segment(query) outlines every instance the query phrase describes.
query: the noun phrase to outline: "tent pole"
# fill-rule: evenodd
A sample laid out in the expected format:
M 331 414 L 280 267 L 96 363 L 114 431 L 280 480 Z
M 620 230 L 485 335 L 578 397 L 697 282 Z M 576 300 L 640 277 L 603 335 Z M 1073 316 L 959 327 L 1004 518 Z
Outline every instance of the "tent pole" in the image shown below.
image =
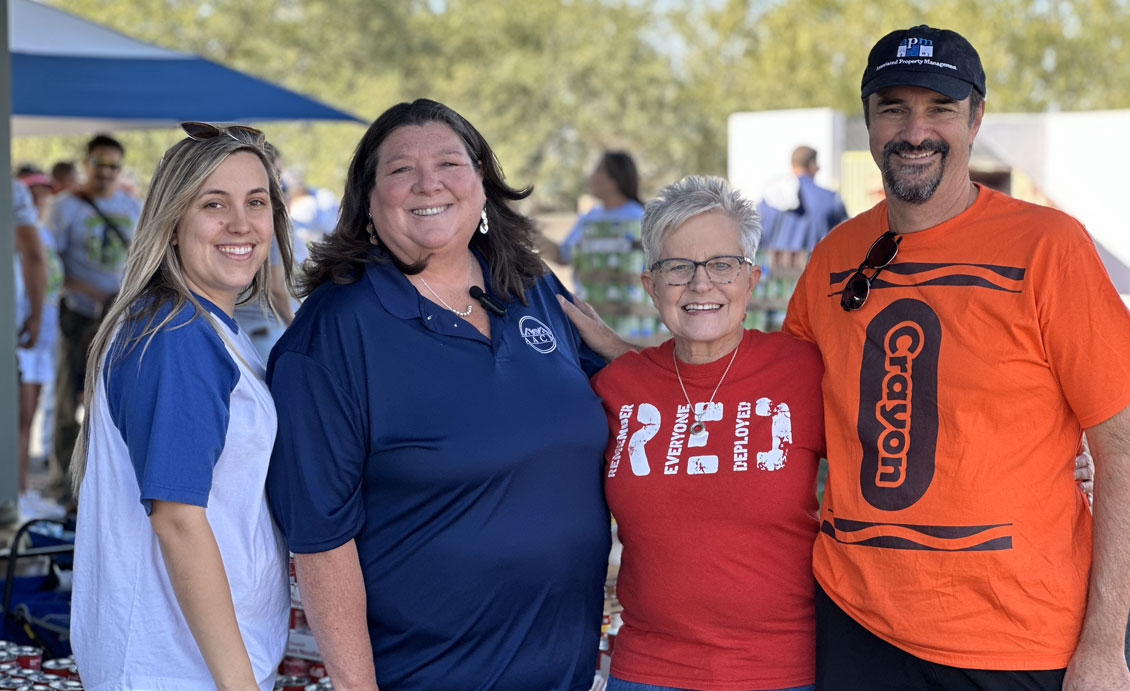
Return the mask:
M 13 262 L 6 258 L 14 256 L 14 215 L 11 185 L 11 66 L 8 25 L 9 21 L 8 1 L 4 0 L 4 9 L 0 14 L 0 40 L 4 44 L 0 55 L 0 221 L 0 322 L 0 525 L 14 524 L 18 519 L 18 465 L 17 432 L 18 411 L 16 359 L 16 339 Z

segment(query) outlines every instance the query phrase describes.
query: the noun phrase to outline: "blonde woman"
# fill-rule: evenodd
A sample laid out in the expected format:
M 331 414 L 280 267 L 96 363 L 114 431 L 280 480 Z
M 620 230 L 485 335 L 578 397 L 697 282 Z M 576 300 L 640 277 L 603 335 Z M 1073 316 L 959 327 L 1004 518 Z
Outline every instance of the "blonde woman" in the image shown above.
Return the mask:
M 187 137 L 166 151 L 154 174 L 127 261 L 122 290 L 95 337 L 88 362 L 86 390 L 93 393 L 73 468 L 79 498 L 71 631 L 75 657 L 87 689 L 272 689 L 276 666 L 285 648 L 288 601 L 284 549 L 265 502 L 264 483 L 277 420 L 258 354 L 231 317 L 238 300 L 259 298 L 266 286 L 266 260 L 273 235 L 289 268 L 290 228 L 278 182 L 258 130 L 236 126 L 220 128 L 204 123 L 183 123 Z

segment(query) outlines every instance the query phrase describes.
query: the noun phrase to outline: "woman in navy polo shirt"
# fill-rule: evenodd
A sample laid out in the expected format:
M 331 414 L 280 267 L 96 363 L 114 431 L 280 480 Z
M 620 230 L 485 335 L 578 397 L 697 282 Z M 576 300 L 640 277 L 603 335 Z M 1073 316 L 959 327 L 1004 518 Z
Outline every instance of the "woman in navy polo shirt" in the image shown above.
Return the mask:
M 286 645 L 289 602 L 285 550 L 267 507 L 264 486 L 277 421 L 260 359 L 246 336 L 231 315 L 241 294 L 255 299 L 267 286 L 266 260 L 272 239 L 288 254 L 291 230 L 281 190 L 259 131 L 239 126 L 220 128 L 204 123 L 183 123 L 188 137 L 169 149 L 156 168 L 130 249 L 121 291 L 93 341 L 85 390 L 93 393 L 73 466 L 79 496 L 71 626 L 74 654 L 87 689 L 273 689 L 276 667 Z
M 601 490 L 602 451 L 608 434 L 601 407 L 587 380 L 603 361 L 585 347 L 557 300 L 568 293 L 533 252 L 534 224 L 509 206 L 532 191 L 508 187 L 489 144 L 469 122 L 441 103 L 419 100 L 394 106 L 376 120 L 359 143 L 350 167 L 339 221 L 333 233 L 311 250 L 304 306 L 271 354 L 267 378 L 278 407 L 280 431 L 268 477 L 269 502 L 293 552 L 308 620 L 335 684 L 352 689 L 420 690 L 578 691 L 590 688 L 595 668 L 609 537 L 609 519 Z

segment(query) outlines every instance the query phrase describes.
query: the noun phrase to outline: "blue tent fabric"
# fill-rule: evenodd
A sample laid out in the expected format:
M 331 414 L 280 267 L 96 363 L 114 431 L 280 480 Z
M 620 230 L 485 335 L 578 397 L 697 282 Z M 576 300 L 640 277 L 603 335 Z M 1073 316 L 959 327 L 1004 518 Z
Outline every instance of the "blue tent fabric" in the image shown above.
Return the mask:
M 152 119 L 168 121 L 196 120 L 233 122 L 287 119 L 360 120 L 354 116 L 270 83 L 197 57 L 165 59 L 104 58 L 32 55 L 12 53 L 12 106 L 14 115 L 93 118 Z
M 281 120 L 334 120 L 367 123 L 351 114 L 262 79 L 226 67 L 194 54 L 172 50 L 139 40 L 102 25 L 35 0 L 6 0 L 8 15 L 8 50 L 11 61 L 12 129 L 13 136 L 86 133 L 129 129 L 174 127 L 181 121 L 239 122 Z

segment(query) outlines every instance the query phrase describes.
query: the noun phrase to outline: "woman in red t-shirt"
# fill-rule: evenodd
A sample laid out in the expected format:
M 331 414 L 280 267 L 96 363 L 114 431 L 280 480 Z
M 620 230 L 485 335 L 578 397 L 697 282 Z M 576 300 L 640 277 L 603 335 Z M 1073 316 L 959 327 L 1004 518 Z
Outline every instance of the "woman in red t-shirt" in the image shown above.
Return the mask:
M 605 488 L 623 546 L 617 592 L 624 611 L 612 661 L 609 691 L 668 689 L 735 691 L 814 688 L 814 623 L 811 548 L 817 532 L 815 482 L 818 460 L 823 452 L 822 361 L 815 346 L 787 335 L 743 329 L 747 305 L 761 272 L 753 259 L 761 231 L 755 208 L 719 178 L 690 177 L 667 187 L 648 205 L 641 225 L 648 268 L 641 278 L 673 338 L 659 346 L 623 355 L 594 377 L 593 386 L 603 400 L 612 433 L 606 451 Z

